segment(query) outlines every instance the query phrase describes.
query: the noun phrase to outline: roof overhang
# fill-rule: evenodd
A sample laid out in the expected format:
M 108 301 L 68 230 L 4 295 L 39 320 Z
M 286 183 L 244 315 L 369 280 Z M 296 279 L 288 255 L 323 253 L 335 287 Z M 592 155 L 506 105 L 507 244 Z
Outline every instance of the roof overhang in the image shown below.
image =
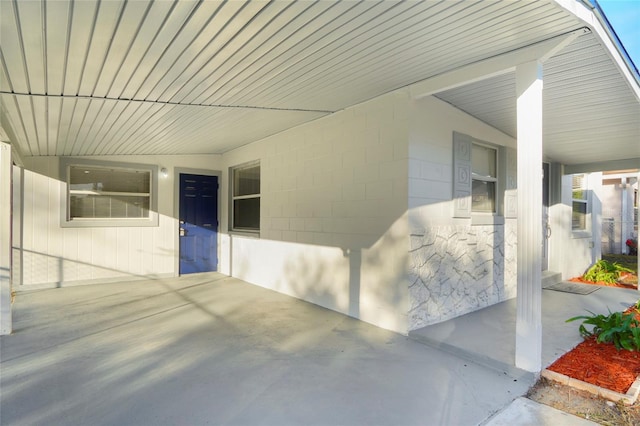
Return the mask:
M 571 166 L 626 161 L 640 163 L 640 79 L 599 10 L 574 0 L 533 0 L 520 2 L 217 2 L 76 2 L 70 1 L 0 2 L 2 25 L 0 29 L 0 124 L 21 156 L 50 156 L 160 154 L 219 154 L 400 88 L 408 88 L 414 96 L 435 95 L 513 137 L 516 123 L 514 67 L 529 57 L 544 61 L 544 156 Z

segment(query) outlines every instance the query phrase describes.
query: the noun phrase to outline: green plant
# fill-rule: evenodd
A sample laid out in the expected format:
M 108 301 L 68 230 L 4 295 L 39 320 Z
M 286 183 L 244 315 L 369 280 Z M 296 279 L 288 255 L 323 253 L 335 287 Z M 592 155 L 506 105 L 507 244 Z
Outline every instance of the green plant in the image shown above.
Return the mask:
M 612 284 L 616 283 L 622 272 L 633 272 L 633 271 L 616 263 L 609 262 L 605 260 L 599 260 L 594 265 L 589 268 L 582 278 L 587 281 L 596 282 L 602 282 Z
M 580 334 L 584 337 L 595 336 L 598 343 L 613 343 L 617 349 L 640 350 L 640 323 L 635 317 L 633 313 L 614 312 L 607 315 L 598 314 L 588 311 L 592 314 L 589 316 L 579 316 L 568 319 L 566 322 L 571 322 L 577 320 L 584 320 L 579 328 Z M 589 330 L 584 325 L 592 325 L 593 329 Z

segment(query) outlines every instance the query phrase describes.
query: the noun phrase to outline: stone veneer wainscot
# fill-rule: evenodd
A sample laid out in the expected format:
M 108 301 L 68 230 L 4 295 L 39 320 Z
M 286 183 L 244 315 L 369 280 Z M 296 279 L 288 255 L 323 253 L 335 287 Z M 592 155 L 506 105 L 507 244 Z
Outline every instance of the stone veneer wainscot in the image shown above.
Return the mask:
M 504 225 L 490 226 L 463 226 L 457 225 L 428 227 L 421 232 L 414 232 L 411 236 L 409 301 L 410 299 L 409 330 L 413 330 L 489 306 L 516 296 L 517 271 L 516 266 L 516 220 L 507 220 Z

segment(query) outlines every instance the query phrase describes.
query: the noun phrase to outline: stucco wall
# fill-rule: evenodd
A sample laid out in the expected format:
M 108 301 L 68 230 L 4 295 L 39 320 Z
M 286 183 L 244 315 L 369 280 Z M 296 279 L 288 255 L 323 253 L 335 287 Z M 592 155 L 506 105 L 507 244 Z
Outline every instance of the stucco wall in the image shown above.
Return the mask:
M 158 202 L 159 224 L 153 227 L 119 227 L 65 228 L 60 226 L 60 200 L 65 197 L 60 180 L 59 157 L 26 158 L 24 173 L 18 171 L 13 193 L 18 194 L 23 190 L 23 206 L 14 205 L 14 250 L 13 254 L 14 282 L 19 290 L 98 282 L 114 281 L 139 277 L 177 275 L 177 220 L 175 216 L 174 189 L 174 167 L 186 167 L 220 171 L 220 156 L 119 156 L 115 157 L 83 157 L 92 160 L 158 165 L 169 170 L 168 178 L 158 178 Z M 20 185 L 20 173 L 23 181 Z
M 515 140 L 472 117 L 433 97 L 413 102 L 410 129 L 409 152 L 409 224 L 411 236 L 409 329 L 413 330 L 491 305 L 516 296 L 516 232 L 515 219 L 497 220 L 496 225 L 492 216 L 475 215 L 467 219 L 453 218 L 452 192 L 453 182 L 453 132 L 459 132 L 498 146 L 515 148 Z
M 261 220 L 259 237 L 236 235 L 222 235 L 221 271 L 255 284 L 282 292 L 353 316 L 376 325 L 403 333 L 407 333 L 408 287 L 406 276 L 409 243 L 406 217 L 407 203 L 407 159 L 408 97 L 404 92 L 396 92 L 361 104 L 227 153 L 223 157 L 225 169 L 248 161 L 261 160 Z M 228 197 L 228 185 L 222 185 L 223 199 Z M 223 214 L 223 229 L 227 229 L 227 210 Z

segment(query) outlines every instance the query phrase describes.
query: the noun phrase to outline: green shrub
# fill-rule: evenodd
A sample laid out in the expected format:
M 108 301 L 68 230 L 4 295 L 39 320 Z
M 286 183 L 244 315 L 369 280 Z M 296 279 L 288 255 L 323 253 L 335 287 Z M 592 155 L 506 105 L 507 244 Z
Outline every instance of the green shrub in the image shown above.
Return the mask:
M 617 349 L 640 350 L 640 322 L 635 319 L 635 315 L 631 313 L 616 312 L 612 313 L 609 310 L 609 315 L 597 315 L 591 312 L 591 316 L 579 316 L 568 319 L 566 322 L 578 320 L 584 320 L 579 328 L 580 334 L 584 337 L 595 336 L 598 343 L 613 343 Z M 593 329 L 589 330 L 584 325 L 592 325 Z
M 612 263 L 605 260 L 599 260 L 594 265 L 589 268 L 582 278 L 587 281 L 596 282 L 602 282 L 612 284 L 616 283 L 622 272 L 633 272 L 633 271 L 620 265 L 617 263 Z

